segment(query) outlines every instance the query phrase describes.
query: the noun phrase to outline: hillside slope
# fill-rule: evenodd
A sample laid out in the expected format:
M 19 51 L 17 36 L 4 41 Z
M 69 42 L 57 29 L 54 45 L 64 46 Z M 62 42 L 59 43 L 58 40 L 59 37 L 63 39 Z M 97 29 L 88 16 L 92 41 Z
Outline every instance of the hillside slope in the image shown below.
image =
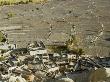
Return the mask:
M 75 29 L 76 33 L 80 39 L 80 43 L 79 45 L 84 48 L 86 53 L 88 54 L 97 55 L 109 55 L 110 53 L 110 8 L 110 0 L 52 0 L 46 3 L 38 4 L 31 3 L 27 4 L 14 5 L 10 6 L 1 6 L 0 9 L 0 27 L 20 26 L 21 27 L 20 29 L 8 30 L 7 30 L 9 41 L 12 43 L 16 43 L 21 46 L 18 47 L 23 47 L 27 44 L 33 41 L 40 40 L 42 40 L 46 42 L 44 43 L 50 42 L 61 41 L 59 42 L 66 41 L 69 37 L 70 31 L 72 27 L 72 25 L 75 25 L 76 27 Z M 49 38 L 49 32 L 51 25 L 52 27 L 52 32 Z M 92 44 L 92 40 L 94 41 Z

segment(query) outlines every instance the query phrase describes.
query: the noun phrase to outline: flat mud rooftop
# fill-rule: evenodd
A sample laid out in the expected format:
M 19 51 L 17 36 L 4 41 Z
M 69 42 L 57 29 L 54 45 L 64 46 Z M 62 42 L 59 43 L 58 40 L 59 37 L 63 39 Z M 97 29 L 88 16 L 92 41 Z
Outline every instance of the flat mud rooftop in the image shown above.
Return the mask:
M 50 0 L 46 3 L 38 4 L 28 3 L 30 4 L 23 4 L 7 6 L 1 6 L 0 9 L 0 27 L 1 31 L 4 27 L 8 36 L 8 38 L 10 43 L 15 43 L 20 46 L 17 47 L 24 47 L 29 43 L 33 41 L 39 40 L 43 40 L 46 44 L 48 42 L 47 39 L 51 42 L 51 41 L 55 42 L 56 41 L 60 41 L 60 42 L 68 40 L 70 32 L 71 29 L 73 24 L 76 26 L 76 33 L 81 39 L 80 44 L 83 48 L 84 46 L 85 51 L 87 54 L 98 55 L 110 55 L 110 0 Z M 96 42 L 96 45 L 90 43 L 92 37 L 97 36 L 99 31 L 102 29 L 102 25 L 103 27 L 103 33 L 100 37 Z M 52 26 L 52 33 L 50 37 L 48 39 L 49 29 L 51 24 Z

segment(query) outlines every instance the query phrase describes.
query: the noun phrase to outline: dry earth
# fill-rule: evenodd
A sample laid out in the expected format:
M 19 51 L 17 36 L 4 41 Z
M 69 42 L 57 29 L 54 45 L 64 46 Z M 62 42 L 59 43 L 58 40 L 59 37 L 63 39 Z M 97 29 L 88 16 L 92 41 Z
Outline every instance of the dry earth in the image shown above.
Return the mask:
M 46 43 L 47 43 L 49 39 L 49 42 L 56 41 L 61 41 L 59 42 L 66 41 L 69 37 L 70 31 L 72 27 L 73 24 L 76 25 L 76 34 L 81 38 L 80 43 L 81 43 L 80 46 L 83 46 L 87 54 L 98 55 L 110 55 L 110 11 L 110 0 L 51 0 L 44 4 L 34 4 L 30 3 L 28 4 L 24 4 L 8 6 L 1 6 L 0 9 L 0 28 L 5 28 L 9 27 L 11 29 L 7 29 L 6 31 L 8 35 L 9 42 L 18 44 L 19 46 L 17 47 L 24 47 L 30 42 L 38 40 L 42 40 Z M 98 32 L 102 29 L 102 24 L 104 28 L 103 31 L 103 35 L 97 40 L 95 45 L 90 43 L 92 37 L 97 36 Z M 50 25 L 52 25 L 52 33 L 50 37 L 48 39 Z M 14 26 L 21 27 L 20 29 L 15 29 L 11 28 Z

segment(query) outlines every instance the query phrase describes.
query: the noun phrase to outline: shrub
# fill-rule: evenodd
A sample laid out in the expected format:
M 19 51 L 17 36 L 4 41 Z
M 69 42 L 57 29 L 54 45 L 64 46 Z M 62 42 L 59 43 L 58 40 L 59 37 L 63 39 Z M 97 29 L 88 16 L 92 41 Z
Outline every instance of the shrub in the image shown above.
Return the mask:
M 67 41 L 67 45 L 68 51 L 72 53 L 77 55 L 78 56 L 82 56 L 80 55 L 84 54 L 84 50 L 83 49 L 78 46 L 80 46 L 78 38 L 79 37 L 73 36 L 70 37 L 72 38 Z
M 15 14 L 11 12 L 10 12 L 8 13 L 7 14 L 7 19 L 14 17 L 16 14 Z
M 4 61 L 5 59 L 5 57 L 1 56 L 0 59 L 0 61 Z
M 29 0 L 29 2 L 32 2 L 32 0 Z

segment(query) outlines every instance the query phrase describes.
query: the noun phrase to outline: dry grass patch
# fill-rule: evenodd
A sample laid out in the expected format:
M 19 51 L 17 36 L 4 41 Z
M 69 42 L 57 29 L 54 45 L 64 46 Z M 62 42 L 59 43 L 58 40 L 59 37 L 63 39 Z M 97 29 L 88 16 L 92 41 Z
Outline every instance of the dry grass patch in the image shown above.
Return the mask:
M 38 3 L 47 2 L 49 0 L 0 0 L 0 5 L 5 5 L 18 4 L 27 4 L 31 2 L 34 3 Z

